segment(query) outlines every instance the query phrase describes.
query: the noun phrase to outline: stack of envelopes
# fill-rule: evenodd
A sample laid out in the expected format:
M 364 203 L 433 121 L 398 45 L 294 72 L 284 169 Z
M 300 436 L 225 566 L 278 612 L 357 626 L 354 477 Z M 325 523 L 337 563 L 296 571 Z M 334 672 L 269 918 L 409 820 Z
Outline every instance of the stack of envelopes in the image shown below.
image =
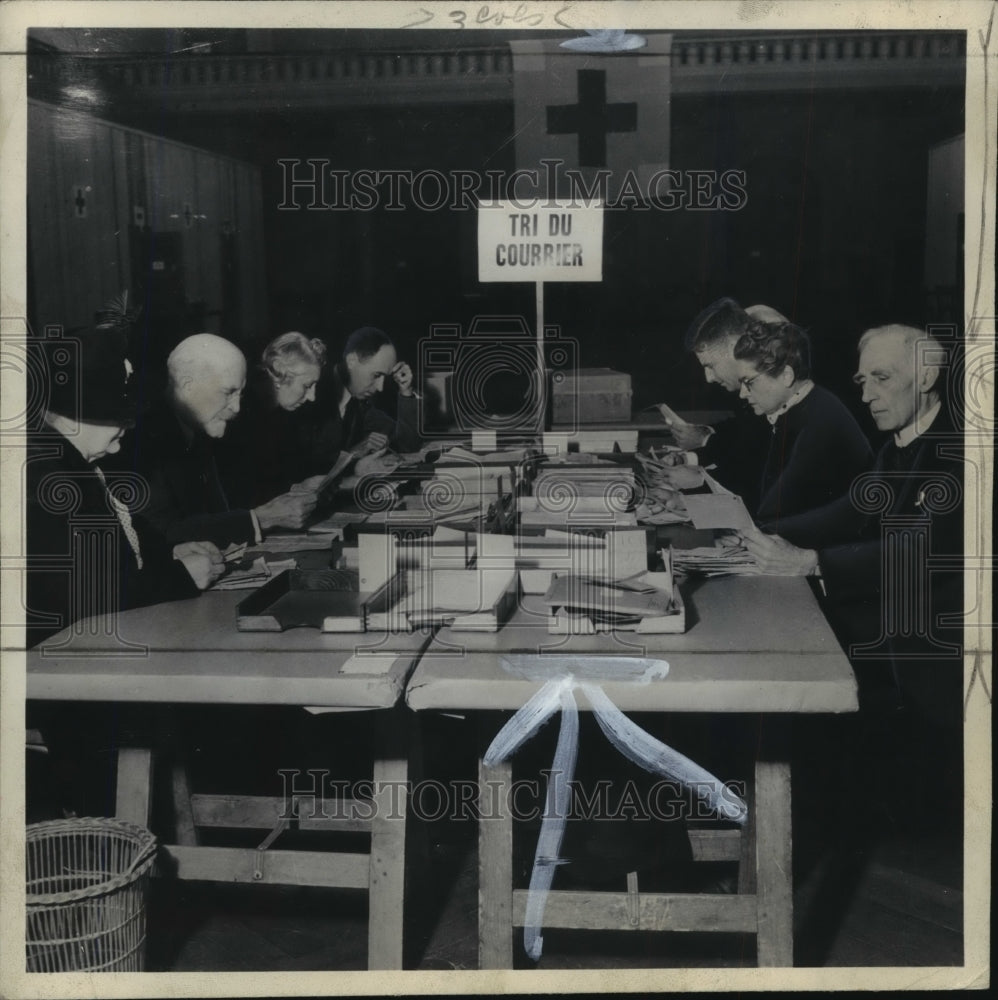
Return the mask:
M 663 572 L 647 572 L 617 581 L 567 574 L 554 576 L 544 599 L 550 609 L 549 632 L 556 634 L 593 634 L 597 632 L 622 630 L 646 633 L 680 633 L 685 631 L 685 609 L 678 589 L 674 587 L 671 568 Z

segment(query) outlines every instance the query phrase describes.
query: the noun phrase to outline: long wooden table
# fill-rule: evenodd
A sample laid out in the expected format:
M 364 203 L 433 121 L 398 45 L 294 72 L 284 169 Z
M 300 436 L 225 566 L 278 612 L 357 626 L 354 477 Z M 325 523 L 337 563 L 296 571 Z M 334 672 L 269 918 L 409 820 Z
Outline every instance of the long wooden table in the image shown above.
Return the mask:
M 89 634 L 63 632 L 27 653 L 27 697 L 33 699 L 205 705 L 277 705 L 375 711 L 374 802 L 355 812 L 352 801 L 339 801 L 332 817 L 307 794 L 293 796 L 291 818 L 284 798 L 187 794 L 185 775 L 174 769 L 173 780 L 178 843 L 165 845 L 161 864 L 179 878 L 368 889 L 369 895 L 369 968 L 402 968 L 407 783 L 409 778 L 407 714 L 398 707 L 405 683 L 427 635 L 323 634 L 307 627 L 280 633 L 236 631 L 236 605 L 246 592 L 216 592 L 188 600 L 120 613 L 115 635 Z M 149 826 L 153 769 L 156 747 L 152 738 L 142 744 L 118 749 L 116 816 Z M 300 829 L 371 832 L 370 854 L 273 849 L 270 845 L 288 825 Z M 257 849 L 199 846 L 197 829 L 204 826 L 267 830 L 267 835 Z
M 27 694 L 32 699 L 219 705 L 287 705 L 376 710 L 376 750 L 373 771 L 376 801 L 372 819 L 358 819 L 344 801 L 336 819 L 314 814 L 304 796 L 295 796 L 295 825 L 302 829 L 370 830 L 370 855 L 273 849 L 286 801 L 188 795 L 173 773 L 179 843 L 166 845 L 165 855 L 180 878 L 365 888 L 370 892 L 369 967 L 400 968 L 402 960 L 406 811 L 398 808 L 398 792 L 407 788 L 409 741 L 400 696 L 415 710 L 516 710 L 541 684 L 505 673 L 500 662 L 504 653 L 577 655 L 591 661 L 607 655 L 644 655 L 663 658 L 671 664 L 668 677 L 642 686 L 604 681 L 603 690 L 623 711 L 777 713 L 849 712 L 857 708 L 854 676 L 806 584 L 800 579 L 724 578 L 685 585 L 688 632 L 669 636 L 608 635 L 566 637 L 547 635 L 545 610 L 537 598 L 524 598 L 512 621 L 495 634 L 439 632 L 429 645 L 427 635 L 334 635 L 301 628 L 281 633 L 237 632 L 234 611 L 242 593 L 209 593 L 195 599 L 120 614 L 115 635 L 61 633 L 27 655 Z M 760 964 L 792 964 L 789 760 L 780 754 L 756 760 L 753 814 L 734 856 L 756 853 L 743 868 L 738 897 L 642 896 L 635 927 L 756 931 Z M 522 918 L 525 893 L 513 893 L 510 851 L 512 819 L 508 816 L 480 824 L 481 965 L 506 968 L 512 963 L 512 926 Z M 155 744 L 120 749 L 116 809 L 119 816 L 148 826 Z M 570 893 L 552 892 L 545 917 L 549 926 L 618 926 L 634 900 L 611 898 L 604 903 L 611 916 L 599 924 L 591 905 L 583 919 Z M 248 826 L 268 832 L 257 850 L 199 846 L 198 826 Z M 509 764 L 481 770 L 483 782 L 510 781 Z
M 518 710 L 544 682 L 511 675 L 501 664 L 503 654 L 548 655 L 577 657 L 591 665 L 602 656 L 646 656 L 668 660 L 668 676 L 645 684 L 615 683 L 610 675 L 600 686 L 622 711 L 677 713 L 771 713 L 775 715 L 852 712 L 858 708 L 855 676 L 804 579 L 739 577 L 695 581 L 683 587 L 689 627 L 683 635 L 610 634 L 566 637 L 546 634 L 546 612 L 538 598 L 524 598 L 513 619 L 496 634 L 468 634 L 442 629 L 422 657 L 406 688 L 406 702 L 412 710 Z M 549 892 L 545 914 L 545 927 L 755 932 L 759 966 L 792 965 L 791 811 L 789 754 L 785 740 L 759 754 L 754 763 L 754 787 L 747 826 L 726 857 L 741 859 L 738 895 L 710 895 Z M 523 924 L 527 892 L 514 891 L 512 877 L 512 819 L 504 792 L 512 778 L 510 762 L 487 767 L 480 763 L 481 802 L 493 818 L 479 822 L 480 897 L 479 955 L 482 968 L 512 967 L 512 928 Z

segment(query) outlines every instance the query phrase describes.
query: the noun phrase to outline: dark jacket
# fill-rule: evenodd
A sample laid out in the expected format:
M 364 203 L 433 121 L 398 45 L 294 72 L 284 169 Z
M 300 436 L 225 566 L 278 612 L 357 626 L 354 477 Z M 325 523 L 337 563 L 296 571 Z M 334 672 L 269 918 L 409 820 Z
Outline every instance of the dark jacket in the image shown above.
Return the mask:
M 846 536 L 844 544 L 826 544 L 820 551 L 821 570 L 827 586 L 835 591 L 880 590 L 882 561 L 882 532 L 885 522 L 902 517 L 910 518 L 913 524 L 928 527 L 930 535 L 929 557 L 959 557 L 963 550 L 962 484 L 963 480 L 962 437 L 954 428 L 944 405 L 930 427 L 905 448 L 899 448 L 892 437 L 879 451 L 868 486 L 858 483 L 853 495 L 837 503 L 831 512 L 829 528 L 840 537 Z M 935 483 L 952 492 L 952 502 L 944 503 Z M 869 510 L 860 509 L 858 504 L 865 496 Z M 933 575 L 951 578 L 954 572 Z
M 398 452 L 411 452 L 420 447 L 419 399 L 414 395 L 409 397 L 397 396 L 395 418 L 376 407 L 372 401 L 351 398 L 344 414 L 340 415 L 338 405 L 343 393 L 344 379 L 338 365 L 333 365 L 320 382 L 316 405 L 325 420 L 329 421 L 331 433 L 337 440 L 337 453 L 350 450 L 370 433 L 378 432 L 387 435 L 390 448 Z
M 145 516 L 172 542 L 199 540 L 211 541 L 220 547 L 255 540 L 255 530 L 249 509 L 231 505 L 221 482 L 215 456 L 215 442 L 198 428 L 191 429 L 180 420 L 166 398 L 148 414 L 139 418 L 133 446 L 123 448 L 119 465 L 139 472 L 147 481 L 150 497 Z
M 768 442 L 768 426 L 739 401 L 739 408 L 735 415 L 718 423 L 705 446 L 697 452 L 702 467 L 713 467 L 709 472 L 721 485 L 740 496 L 749 511 L 754 511 L 759 503 L 760 467 L 761 456 L 765 453 Z
M 141 568 L 96 471 L 64 437 L 54 433 L 28 440 L 26 476 L 27 584 L 27 646 L 32 646 L 77 620 L 167 601 L 197 596 L 199 591 L 181 561 L 173 559 L 172 546 L 139 512 L 131 514 L 143 563 Z M 113 487 L 117 476 L 106 470 L 106 482 Z M 135 500 L 141 506 L 141 494 Z
M 961 625 L 945 625 L 939 616 L 958 616 L 963 606 L 963 462 L 962 435 L 954 429 L 945 404 L 929 428 L 905 448 L 898 448 L 892 437 L 880 450 L 871 473 L 856 482 L 850 494 L 822 509 L 804 515 L 817 547 L 827 613 L 848 650 L 870 656 L 877 652 L 894 660 L 949 660 L 956 656 L 962 641 Z
M 793 517 L 824 506 L 847 493 L 854 478 L 872 467 L 873 453 L 866 437 L 849 411 L 835 395 L 816 384 L 804 399 L 779 416 L 770 429 L 768 447 L 759 485 L 759 499 L 754 518 L 765 530 L 779 534 L 796 545 L 807 548 L 813 547 L 804 521 L 793 522 Z
M 277 404 L 272 383 L 266 372 L 259 370 L 251 374 L 244 392 L 239 417 L 229 425 L 226 435 L 215 448 L 225 493 L 233 504 L 255 507 L 287 491 L 294 484 L 312 476 L 323 475 L 334 465 L 340 453 L 351 449 L 371 432 L 386 433 L 390 446 L 399 452 L 412 451 L 419 447 L 417 398 L 398 396 L 396 420 L 367 401 L 351 399 L 344 415 L 340 415 L 338 403 L 344 389 L 337 368 L 325 370 L 317 388 L 315 402 L 306 403 L 293 411 L 286 411 Z
M 338 438 L 330 421 L 324 418 L 315 403 L 305 403 L 295 411 L 287 411 L 277 405 L 272 382 L 265 372 L 258 370 L 251 374 L 243 394 L 239 416 L 230 423 L 225 436 L 216 444 L 216 456 L 223 487 L 230 502 L 236 505 L 254 508 L 286 492 L 292 485 L 309 477 L 327 473 L 338 455 Z

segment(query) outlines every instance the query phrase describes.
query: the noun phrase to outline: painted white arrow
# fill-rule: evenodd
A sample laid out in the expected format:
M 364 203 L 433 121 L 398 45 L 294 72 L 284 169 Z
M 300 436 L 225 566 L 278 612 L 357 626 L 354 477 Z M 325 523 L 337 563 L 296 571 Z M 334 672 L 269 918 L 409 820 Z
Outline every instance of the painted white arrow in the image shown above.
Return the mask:
M 549 774 L 545 807 L 530 880 L 525 916 L 524 948 L 533 961 L 540 958 L 543 946 L 542 927 L 546 899 L 557 866 L 565 862 L 559 855 L 571 801 L 571 786 L 577 758 L 579 725 L 575 689 L 581 688 L 603 733 L 625 757 L 647 770 L 666 777 L 693 790 L 711 808 L 725 818 L 743 825 L 749 813 L 745 802 L 712 774 L 646 732 L 623 714 L 595 681 L 598 670 L 606 680 L 607 663 L 596 660 L 573 661 L 563 657 L 511 656 L 500 661 L 508 672 L 547 681 L 500 729 L 482 759 L 487 767 L 505 761 L 556 713 L 560 711 L 560 726 L 553 764 Z M 667 677 L 668 664 L 662 661 L 614 656 L 613 682 L 648 683 L 652 677 Z

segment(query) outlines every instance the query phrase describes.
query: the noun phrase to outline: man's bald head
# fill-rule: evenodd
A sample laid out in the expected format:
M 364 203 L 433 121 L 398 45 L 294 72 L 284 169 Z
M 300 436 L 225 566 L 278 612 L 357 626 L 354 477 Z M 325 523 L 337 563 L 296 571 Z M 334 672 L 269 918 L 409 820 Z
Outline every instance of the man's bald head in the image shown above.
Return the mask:
M 185 378 L 195 377 L 204 369 L 218 370 L 226 366 L 240 364 L 245 367 L 245 361 L 241 351 L 228 340 L 210 333 L 200 333 L 188 337 L 179 343 L 170 354 L 167 360 L 167 368 L 172 382 L 176 383 Z
M 211 437 L 219 438 L 224 435 L 227 422 L 239 413 L 241 392 L 245 384 L 246 364 L 243 354 L 234 344 L 213 334 L 202 333 L 188 337 L 174 348 L 167 360 L 171 396 L 180 413 L 188 422 L 199 426 Z

